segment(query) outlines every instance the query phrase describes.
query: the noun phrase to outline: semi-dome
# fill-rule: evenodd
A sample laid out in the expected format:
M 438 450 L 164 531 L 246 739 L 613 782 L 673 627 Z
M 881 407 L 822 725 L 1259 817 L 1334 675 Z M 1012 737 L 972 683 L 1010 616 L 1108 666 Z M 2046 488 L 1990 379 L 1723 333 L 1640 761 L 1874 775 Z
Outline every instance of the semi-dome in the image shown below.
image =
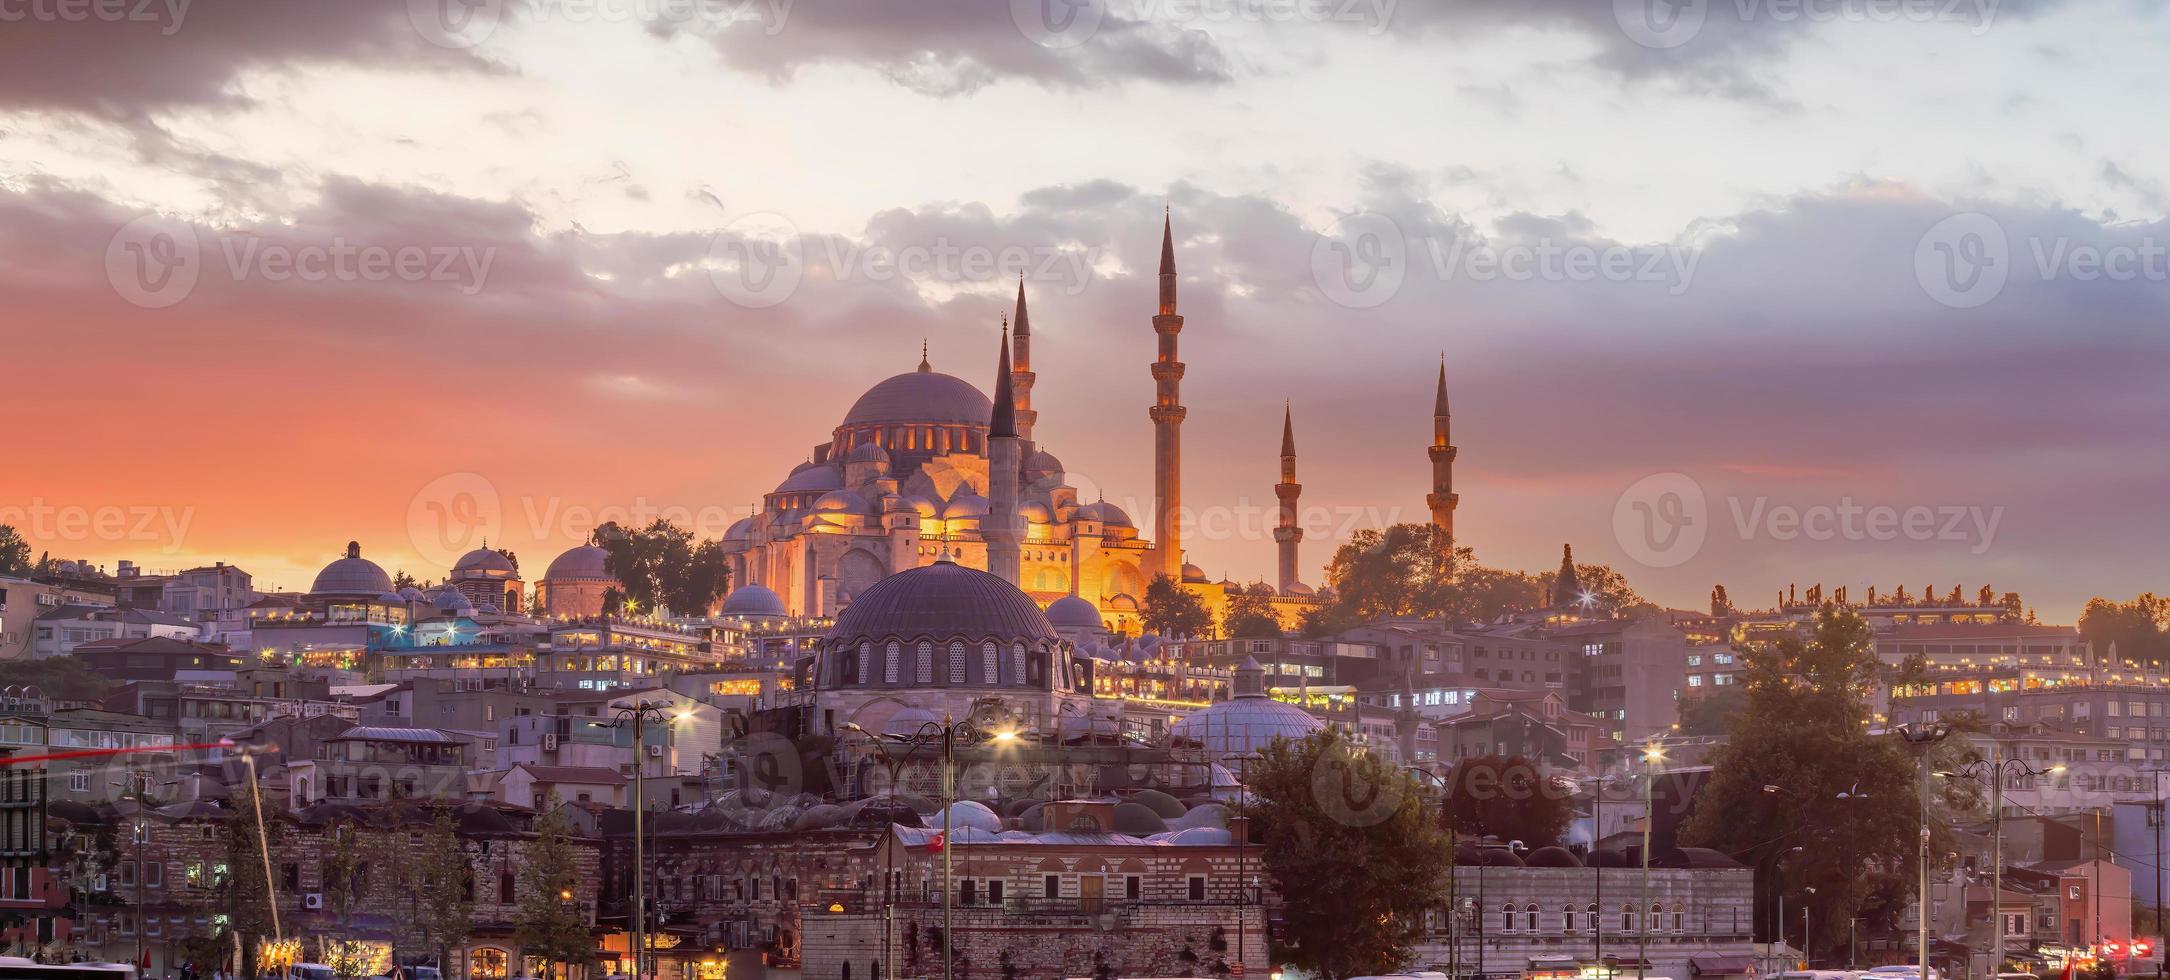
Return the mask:
M 560 582 L 575 580 L 607 580 L 613 578 L 607 570 L 608 552 L 603 548 L 592 545 L 582 545 L 561 553 L 548 567 L 543 578 L 547 581 Z
M 393 591 L 392 579 L 382 568 L 375 563 L 361 557 L 359 543 L 349 541 L 345 556 L 326 565 L 315 578 L 310 591 L 311 595 L 342 595 L 375 597 Z
M 901 498 L 901 503 L 916 512 L 921 519 L 933 519 L 938 516 L 939 510 L 935 502 L 924 496 L 910 495 Z
M 1090 602 L 1076 595 L 1069 595 L 1057 599 L 1046 608 L 1045 614 L 1050 623 L 1057 629 L 1069 628 L 1078 629 L 1100 629 L 1103 625 L 1099 610 Z
M 1299 707 L 1271 699 L 1265 694 L 1263 669 L 1249 656 L 1235 672 L 1232 699 L 1186 715 L 1170 727 L 1173 736 L 1203 745 L 1210 755 L 1221 757 L 1242 756 L 1262 751 L 1277 738 L 1301 739 L 1324 727 L 1324 723 Z
M 864 497 L 852 491 L 839 489 L 824 494 L 814 502 L 813 509 L 818 512 L 854 514 L 867 514 L 870 508 Z
M 751 515 L 736 521 L 726 530 L 725 541 L 743 541 L 750 538 L 756 521 Z
M 890 463 L 890 457 L 887 451 L 873 441 L 859 444 L 843 457 L 845 463 Z
M 777 486 L 774 492 L 779 493 L 804 492 L 823 492 L 841 488 L 841 475 L 832 467 L 820 464 L 802 465 Z
M 1018 513 L 1020 518 L 1030 523 L 1049 524 L 1054 522 L 1053 513 L 1047 504 L 1035 501 L 1025 503 L 1019 506 Z
M 501 552 L 484 546 L 466 553 L 458 559 L 452 569 L 453 573 L 495 573 L 505 575 L 517 574 L 513 562 Z
M 871 388 L 852 405 L 842 424 L 847 427 L 870 425 L 913 423 L 961 424 L 985 428 L 993 411 L 990 399 L 973 385 L 957 377 L 928 370 L 891 376 Z
M 987 498 L 964 489 L 954 496 L 942 509 L 941 516 L 946 520 L 965 518 L 984 517 L 989 513 L 991 505 Z
M 721 608 L 721 614 L 726 617 L 765 618 L 781 618 L 788 615 L 783 600 L 777 593 L 761 585 L 749 583 L 736 588 L 726 597 Z
M 1056 641 L 1055 630 L 1033 599 L 996 575 L 959 565 L 945 558 L 930 565 L 902 571 L 885 577 L 865 589 L 840 613 L 829 635 L 831 641 L 909 636 L 961 636 Z
M 1130 516 L 1119 507 L 1103 500 L 1081 506 L 1075 513 L 1075 518 L 1079 520 L 1094 521 L 1113 526 L 1126 527 L 1133 526 Z

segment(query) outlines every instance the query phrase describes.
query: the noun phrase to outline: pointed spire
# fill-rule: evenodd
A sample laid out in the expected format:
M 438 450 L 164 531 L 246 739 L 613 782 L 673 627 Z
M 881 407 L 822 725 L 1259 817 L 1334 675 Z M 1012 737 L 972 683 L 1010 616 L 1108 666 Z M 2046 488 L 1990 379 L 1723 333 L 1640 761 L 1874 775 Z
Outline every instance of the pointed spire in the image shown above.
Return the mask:
M 1029 320 L 1024 285 L 1024 276 L 1020 271 L 1015 305 L 1014 322 L 1014 332 L 1017 337 L 1022 338 L 1030 336 Z
M 922 359 L 917 368 L 918 373 L 931 373 L 931 366 L 928 357 L 928 346 L 926 338 L 922 338 Z
M 1450 415 L 1449 406 L 1449 400 L 1445 369 L 1445 356 L 1442 352 L 1440 362 L 1435 400 L 1435 416 L 1446 416 Z
M 1017 438 L 1016 413 L 1013 389 L 1010 350 L 1009 324 L 1005 316 L 1003 324 L 995 395 L 989 430 L 989 438 Z
M 1296 455 L 1292 424 L 1292 404 L 1285 401 L 1284 410 L 1284 428 L 1282 438 L 1281 456 L 1292 457 Z
M 1176 274 L 1172 240 L 1172 211 L 1164 209 L 1164 232 L 1160 255 L 1159 274 L 1165 276 L 1171 276 Z

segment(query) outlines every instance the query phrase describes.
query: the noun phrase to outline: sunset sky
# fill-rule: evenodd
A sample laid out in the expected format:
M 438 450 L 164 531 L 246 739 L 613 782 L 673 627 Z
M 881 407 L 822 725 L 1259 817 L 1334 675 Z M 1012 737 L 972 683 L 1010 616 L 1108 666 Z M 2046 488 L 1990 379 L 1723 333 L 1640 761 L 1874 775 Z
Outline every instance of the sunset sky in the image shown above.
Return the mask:
M 1258 5 L 1251 0 L 1076 0 L 1092 27 L 1048 33 L 1039 0 L 555 0 L 475 6 L 452 32 L 426 0 L 156 0 L 121 22 L 63 20 L 51 0 L 0 0 L 0 433 L 0 516 L 53 556 L 163 568 L 237 561 L 264 587 L 299 589 L 352 538 L 386 568 L 441 579 L 448 549 L 481 536 L 518 552 L 531 579 L 595 520 L 665 508 L 715 536 L 808 455 L 863 390 L 920 360 L 991 389 L 997 331 L 1021 270 L 1031 298 L 1040 439 L 1087 489 L 1146 517 L 1151 492 L 1152 275 L 1164 207 L 1173 217 L 1182 281 L 1186 504 L 1205 510 L 1188 554 L 1213 577 L 1268 578 L 1281 406 L 1292 403 L 1307 511 L 1306 579 L 1354 528 L 1425 517 L 1433 378 L 1442 353 L 1453 389 L 1459 538 L 1489 564 L 1546 569 L 1566 543 L 1668 605 L 1700 607 L 1715 582 L 1752 607 L 1791 583 L 2017 590 L 2048 620 L 2070 623 L 2087 597 L 2162 590 L 2170 477 L 2170 222 L 2170 5 L 2150 0 L 1972 0 L 1901 3 L 1678 0 L 1704 18 L 1693 37 L 1650 40 L 1634 21 L 1643 0 L 1412 0 Z M 1627 544 L 1639 480 L 1680 473 L 1703 499 L 1701 548 L 1648 563 Z M 2008 282 L 1954 304 L 1929 281 L 1955 215 L 1996 229 Z M 784 240 L 804 264 L 796 287 L 764 306 L 720 286 L 736 243 Z M 1822 507 L 1927 510 L 1928 532 L 1809 540 L 1777 516 Z M 1366 227 L 1392 229 L 1394 286 L 1352 298 L 1319 271 Z M 1470 256 L 1624 256 L 1633 274 L 1505 274 Z M 193 286 L 141 279 L 149 233 L 194 242 Z M 413 263 L 301 277 L 281 263 L 319 248 Z

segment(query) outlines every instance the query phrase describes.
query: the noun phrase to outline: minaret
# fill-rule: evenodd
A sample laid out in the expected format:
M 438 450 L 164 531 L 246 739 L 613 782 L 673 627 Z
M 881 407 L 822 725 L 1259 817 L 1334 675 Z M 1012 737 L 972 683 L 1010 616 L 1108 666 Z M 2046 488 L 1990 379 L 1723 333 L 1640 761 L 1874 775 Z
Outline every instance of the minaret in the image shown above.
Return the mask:
M 1458 494 L 1453 492 L 1452 469 L 1458 450 L 1451 443 L 1449 401 L 1445 370 L 1445 360 L 1442 354 L 1436 389 L 1433 444 L 1427 449 L 1432 466 L 1432 492 L 1426 496 L 1432 523 L 1444 533 L 1446 547 L 1451 557 L 1454 544 L 1454 512 L 1458 504 Z
M 1155 499 L 1154 530 L 1158 572 L 1180 582 L 1182 578 L 1183 553 L 1180 535 L 1180 428 L 1187 411 L 1180 403 L 1179 384 L 1185 370 L 1178 356 L 1178 338 L 1184 319 L 1177 312 L 1177 283 L 1172 244 L 1172 216 L 1164 214 L 1164 230 L 1160 256 L 1158 310 L 1152 321 L 1158 340 L 1158 356 L 1150 371 L 1156 383 L 1156 401 L 1148 412 L 1155 429 Z
M 1280 464 L 1280 482 L 1273 487 L 1280 506 L 1279 523 L 1273 533 L 1278 546 L 1278 592 L 1289 595 L 1298 581 L 1298 545 L 1304 534 L 1298 523 L 1298 503 L 1301 487 L 1296 481 L 1296 457 L 1292 425 L 1292 409 L 1285 405 Z
M 1005 319 L 999 358 L 995 395 L 989 427 L 989 511 L 981 530 L 988 547 L 988 571 L 1014 586 L 1021 582 L 1021 566 L 1019 516 L 1020 444 L 1013 388 L 1008 324 Z
M 1030 365 L 1030 331 L 1023 277 L 1020 273 L 1014 316 L 1012 340 L 1013 361 L 1010 374 L 1014 391 L 1016 424 L 1018 435 L 1026 452 L 1030 452 L 1034 445 L 1034 425 L 1038 414 L 1032 407 L 1032 393 L 1035 377 Z

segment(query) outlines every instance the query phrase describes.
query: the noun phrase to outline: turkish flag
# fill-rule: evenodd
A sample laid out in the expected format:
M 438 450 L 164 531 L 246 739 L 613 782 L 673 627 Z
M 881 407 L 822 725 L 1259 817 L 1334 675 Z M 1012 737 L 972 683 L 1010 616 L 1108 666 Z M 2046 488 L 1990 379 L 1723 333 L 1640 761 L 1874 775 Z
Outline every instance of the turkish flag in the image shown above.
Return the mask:
M 936 832 L 929 841 L 927 846 L 930 853 L 940 853 L 946 848 L 946 843 L 945 834 L 941 832 Z

